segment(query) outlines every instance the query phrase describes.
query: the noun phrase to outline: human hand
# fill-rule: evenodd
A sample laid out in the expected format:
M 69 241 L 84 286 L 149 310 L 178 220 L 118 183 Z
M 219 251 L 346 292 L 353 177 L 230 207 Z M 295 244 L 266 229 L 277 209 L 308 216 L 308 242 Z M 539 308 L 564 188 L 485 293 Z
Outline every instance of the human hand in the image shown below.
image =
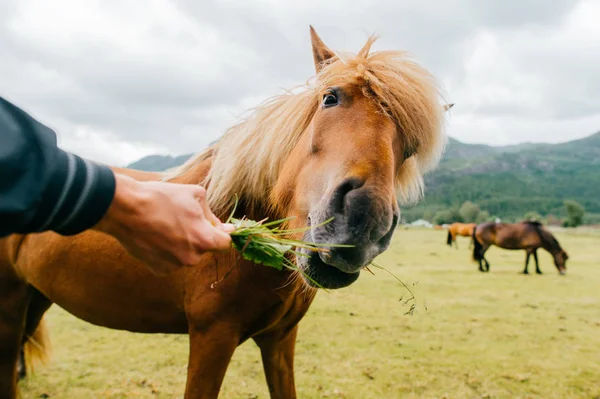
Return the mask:
M 217 251 L 226 250 L 231 247 L 230 233 L 235 229 L 232 225 L 222 223 L 210 210 L 206 201 L 206 191 L 202 186 L 159 182 L 140 182 L 123 175 L 115 174 L 116 182 L 115 196 L 106 216 L 93 228 L 114 236 L 131 254 L 141 260 L 156 274 L 165 274 L 184 266 L 194 265 L 198 263 L 202 254 L 207 251 Z

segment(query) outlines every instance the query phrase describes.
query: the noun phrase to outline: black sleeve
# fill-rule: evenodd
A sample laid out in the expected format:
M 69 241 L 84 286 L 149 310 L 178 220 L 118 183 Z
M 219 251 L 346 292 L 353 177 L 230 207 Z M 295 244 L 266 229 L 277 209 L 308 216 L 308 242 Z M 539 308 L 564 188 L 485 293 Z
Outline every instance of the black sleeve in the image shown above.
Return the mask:
M 43 231 L 52 230 L 64 235 L 76 234 L 95 225 L 107 211 L 113 199 L 115 190 L 115 178 L 113 173 L 108 167 L 93 163 L 58 148 L 54 131 L 38 122 L 19 108 L 0 97 L 0 237 L 14 233 L 24 234 Z

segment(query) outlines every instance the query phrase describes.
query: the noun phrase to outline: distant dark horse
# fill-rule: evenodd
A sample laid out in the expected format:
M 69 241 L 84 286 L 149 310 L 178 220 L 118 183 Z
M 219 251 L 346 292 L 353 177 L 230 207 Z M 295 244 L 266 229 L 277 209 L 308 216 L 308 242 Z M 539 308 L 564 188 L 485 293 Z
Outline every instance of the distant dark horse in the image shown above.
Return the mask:
M 486 223 L 476 226 L 473 232 L 474 244 L 473 259 L 479 262 L 479 271 L 484 272 L 489 272 L 489 263 L 484 256 L 485 253 L 491 245 L 495 245 L 501 248 L 512 250 L 522 249 L 526 250 L 526 254 L 525 267 L 523 273 L 528 275 L 528 265 L 531 254 L 533 255 L 536 263 L 536 274 L 542 274 L 539 266 L 537 254 L 537 249 L 541 247 L 550 253 L 554 258 L 555 265 L 561 275 L 566 274 L 566 261 L 568 257 L 567 253 L 562 249 L 555 237 L 538 222 L 530 221 L 513 224 L 495 223 Z M 484 270 L 483 261 L 486 265 Z

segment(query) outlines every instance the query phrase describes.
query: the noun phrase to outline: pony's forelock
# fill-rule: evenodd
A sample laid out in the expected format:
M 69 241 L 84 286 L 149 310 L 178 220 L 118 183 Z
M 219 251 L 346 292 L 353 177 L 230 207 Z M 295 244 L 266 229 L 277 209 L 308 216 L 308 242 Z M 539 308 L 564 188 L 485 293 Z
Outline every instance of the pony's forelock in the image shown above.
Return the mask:
M 416 152 L 404 162 L 396 179 L 397 193 L 400 203 L 411 203 L 419 199 L 423 192 L 423 175 L 437 165 L 445 147 L 446 137 L 443 131 L 443 108 L 441 104 L 442 95 L 434 78 L 428 72 L 413 61 L 407 53 L 396 51 L 370 52 L 371 47 L 377 38 L 371 37 L 357 54 L 340 53 L 306 84 L 295 90 L 271 98 L 255 108 L 251 114 L 226 131 L 223 137 L 211 148 L 193 158 L 168 177 L 172 177 L 187 171 L 195 164 L 212 155 L 212 165 L 206 180 L 209 205 L 218 214 L 225 214 L 237 196 L 243 197 L 247 203 L 264 207 L 284 162 L 308 127 L 318 107 L 320 95 L 324 88 L 352 84 L 360 85 L 365 95 L 370 97 L 380 105 L 382 111 L 396 122 L 401 130 L 407 145 L 415 146 Z

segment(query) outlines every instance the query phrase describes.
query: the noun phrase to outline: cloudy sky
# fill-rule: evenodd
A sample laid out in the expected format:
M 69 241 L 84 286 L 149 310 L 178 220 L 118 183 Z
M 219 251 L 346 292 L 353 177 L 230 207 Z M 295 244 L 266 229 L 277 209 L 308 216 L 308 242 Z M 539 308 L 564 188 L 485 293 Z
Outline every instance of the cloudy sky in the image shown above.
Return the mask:
M 401 49 L 409 51 L 443 83 L 450 101 L 457 103 L 448 118 L 448 134 L 463 141 L 500 145 L 526 141 L 557 142 L 583 137 L 600 130 L 600 0 L 509 0 L 498 2 L 475 0 L 365 0 L 348 2 L 339 0 L 278 1 L 274 0 L 181 0 L 84 0 L 0 0 L 0 93 L 58 131 L 61 147 L 98 161 L 122 165 L 152 153 L 178 154 L 199 151 L 223 132 L 241 112 L 272 95 L 306 81 L 313 73 L 308 24 L 313 24 L 324 41 L 334 50 L 357 51 L 371 32 L 381 36 L 374 49 Z

